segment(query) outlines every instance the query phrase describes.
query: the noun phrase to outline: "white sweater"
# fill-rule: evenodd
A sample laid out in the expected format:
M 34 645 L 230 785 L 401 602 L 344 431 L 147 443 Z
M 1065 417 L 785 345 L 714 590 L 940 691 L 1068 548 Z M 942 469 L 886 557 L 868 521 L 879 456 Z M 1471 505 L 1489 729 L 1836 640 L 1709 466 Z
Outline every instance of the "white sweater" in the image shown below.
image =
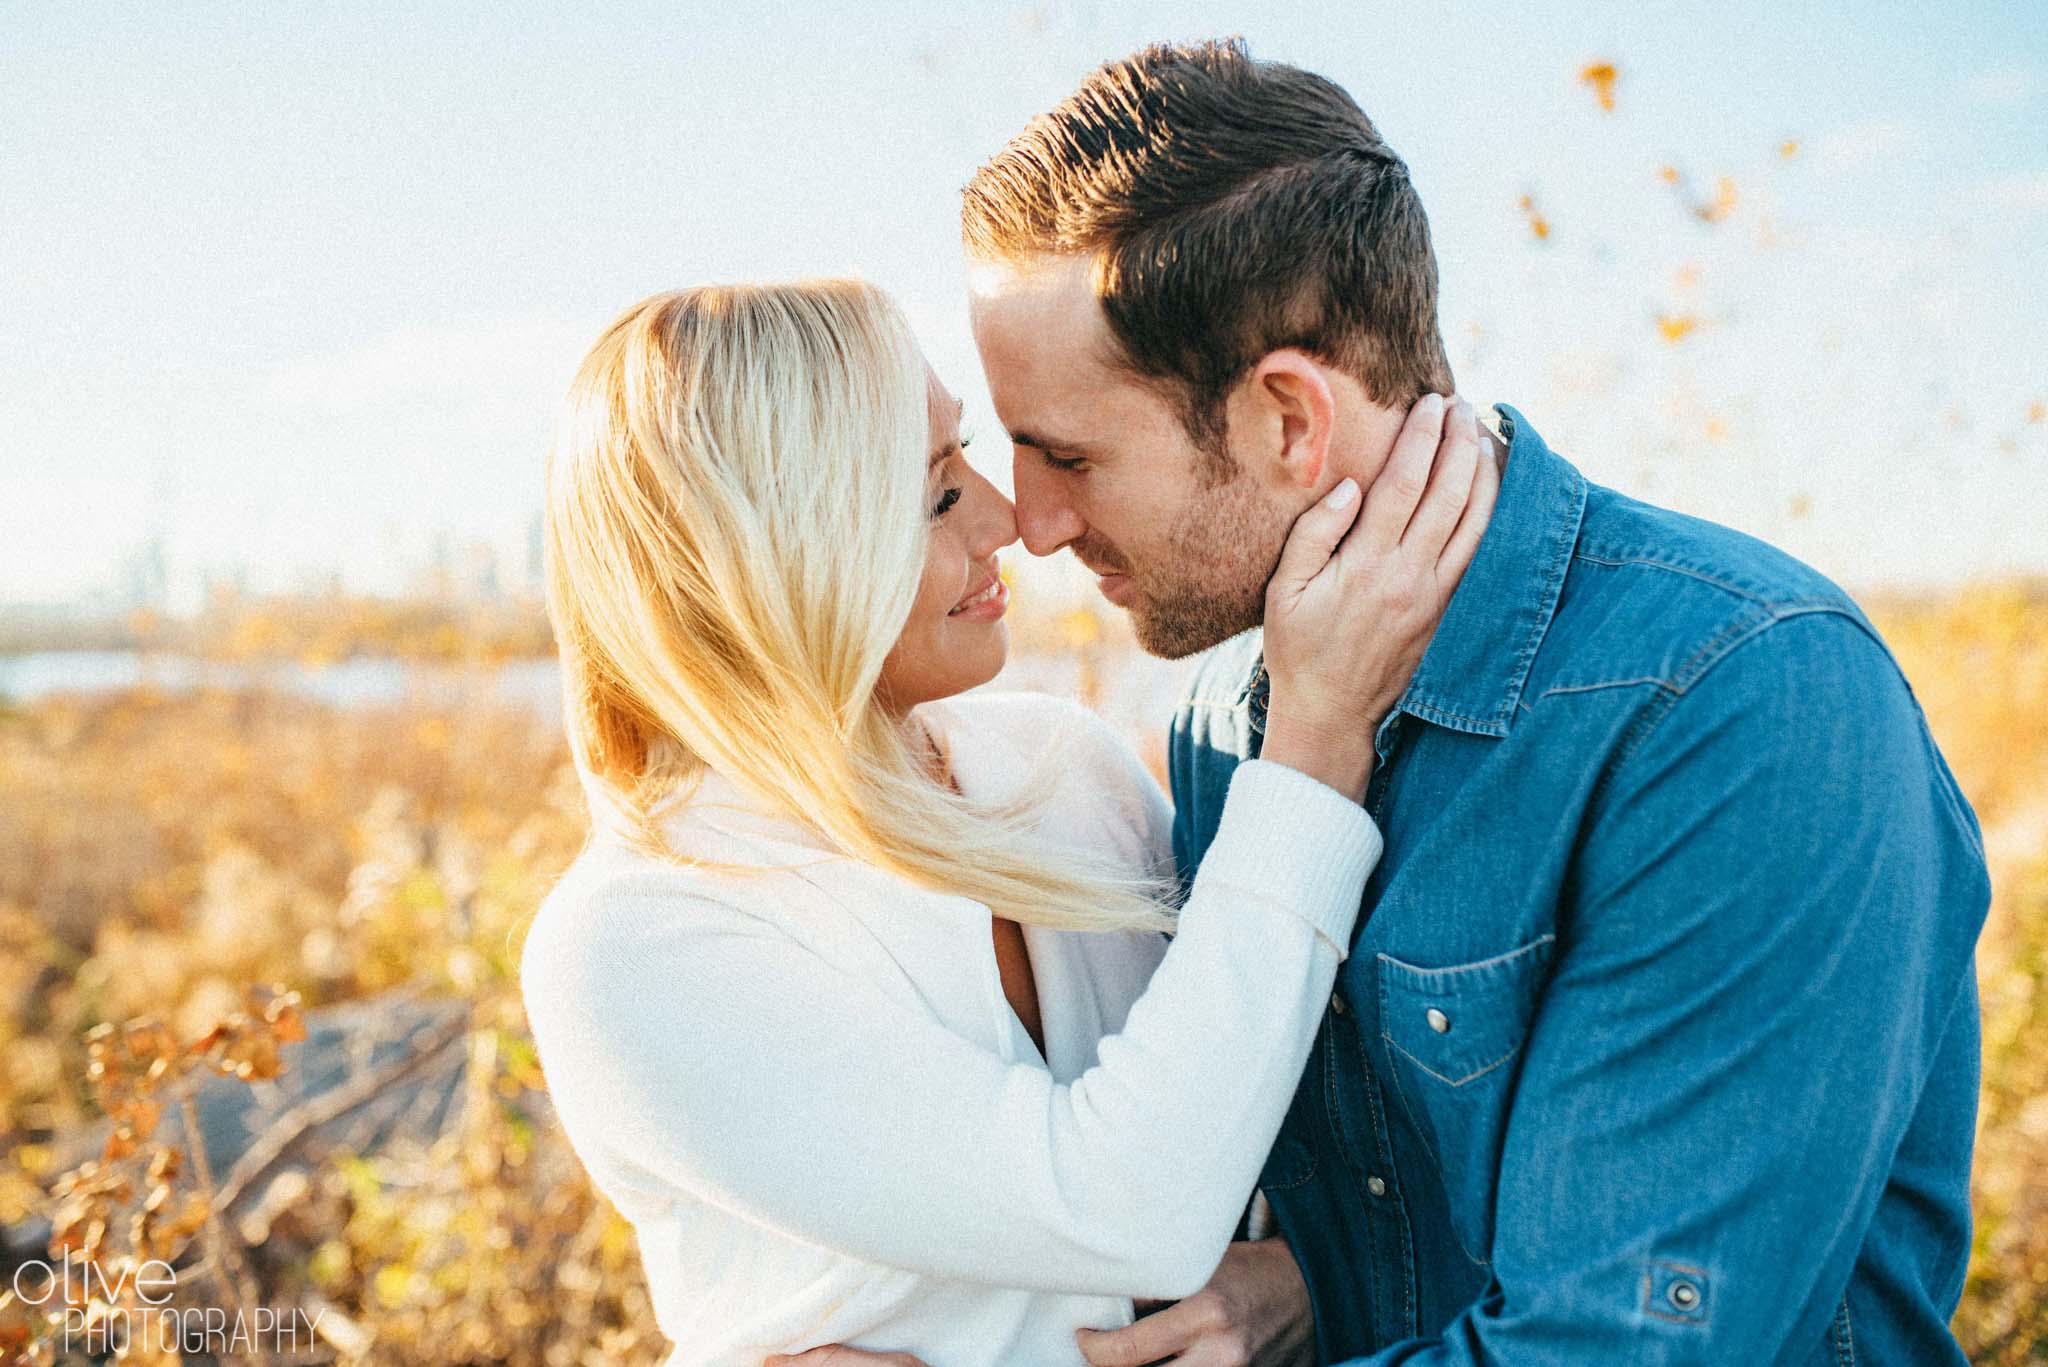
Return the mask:
M 566 1132 L 594 1183 L 634 1225 L 658 1321 L 678 1364 L 757 1366 L 765 1355 L 835 1342 L 914 1353 L 935 1367 L 1079 1365 L 1073 1329 L 1129 1324 L 1132 1297 L 1179 1298 L 1203 1286 L 1225 1250 L 1302 1069 L 1381 843 L 1362 807 L 1294 769 L 1257 759 L 1235 770 L 1221 822 L 1173 936 L 1025 929 L 1047 1041 L 1042 1060 L 1003 993 L 985 904 L 924 889 L 842 856 L 715 774 L 664 819 L 679 850 L 728 862 L 797 867 L 723 878 L 662 863 L 624 848 L 603 805 L 593 804 L 593 838 L 540 908 L 523 948 L 522 987 L 543 1070 Z M 1170 807 L 1155 781 L 1107 725 L 1079 705 L 1037 694 L 982 692 L 920 709 L 944 736 L 958 784 L 972 797 L 1006 793 L 1047 745 L 1069 741 L 1048 839 L 1103 844 L 1135 864 L 1170 865 Z

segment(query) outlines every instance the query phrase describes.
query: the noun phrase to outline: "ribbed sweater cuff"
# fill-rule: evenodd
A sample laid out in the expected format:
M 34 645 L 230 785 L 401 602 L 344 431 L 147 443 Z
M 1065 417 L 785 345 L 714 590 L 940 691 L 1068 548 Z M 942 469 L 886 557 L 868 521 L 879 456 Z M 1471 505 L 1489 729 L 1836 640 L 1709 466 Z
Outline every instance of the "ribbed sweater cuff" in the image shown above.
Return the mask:
M 1213 870 L 1219 879 L 1250 890 L 1301 917 L 1336 948 L 1340 960 L 1346 956 L 1363 889 L 1384 845 L 1380 831 L 1361 805 L 1331 787 L 1291 767 L 1261 758 L 1242 761 L 1233 771 L 1216 836 L 1201 861 L 1197 879 Z

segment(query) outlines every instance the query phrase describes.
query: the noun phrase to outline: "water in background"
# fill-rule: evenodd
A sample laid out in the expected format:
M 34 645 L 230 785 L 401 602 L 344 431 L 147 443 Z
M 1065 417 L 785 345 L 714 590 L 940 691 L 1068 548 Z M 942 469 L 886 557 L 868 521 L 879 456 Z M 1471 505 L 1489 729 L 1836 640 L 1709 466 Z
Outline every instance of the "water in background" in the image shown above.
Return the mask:
M 413 702 L 439 709 L 478 701 L 526 707 L 549 724 L 560 724 L 558 664 L 551 658 L 520 659 L 493 665 L 447 665 L 386 658 L 362 658 L 323 664 L 286 660 L 232 662 L 136 651 L 54 651 L 0 656 L 0 698 L 23 704 L 59 692 L 101 692 L 150 686 L 173 692 L 205 688 L 267 688 L 341 707 L 384 706 Z M 1073 653 L 1016 653 L 989 688 L 1030 690 L 1086 699 L 1125 734 L 1135 736 L 1165 726 L 1184 680 L 1191 674 L 1196 660 L 1163 661 L 1134 650 L 1117 653 L 1110 668 Z

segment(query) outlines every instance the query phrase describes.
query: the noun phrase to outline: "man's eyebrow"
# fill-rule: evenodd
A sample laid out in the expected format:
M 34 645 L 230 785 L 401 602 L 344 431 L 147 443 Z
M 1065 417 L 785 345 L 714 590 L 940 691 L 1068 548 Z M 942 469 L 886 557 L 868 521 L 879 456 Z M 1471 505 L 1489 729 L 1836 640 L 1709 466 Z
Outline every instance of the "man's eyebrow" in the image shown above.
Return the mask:
M 1064 441 L 1023 430 L 1010 432 L 1010 438 L 1013 444 L 1043 451 L 1069 451 L 1084 454 L 1092 449 L 1089 443 L 1074 441 Z

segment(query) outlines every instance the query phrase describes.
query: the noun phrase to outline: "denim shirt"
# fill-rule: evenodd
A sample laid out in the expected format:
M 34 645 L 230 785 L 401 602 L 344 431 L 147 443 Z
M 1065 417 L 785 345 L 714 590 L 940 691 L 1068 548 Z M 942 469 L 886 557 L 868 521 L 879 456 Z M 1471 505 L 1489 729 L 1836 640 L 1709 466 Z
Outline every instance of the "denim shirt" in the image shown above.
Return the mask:
M 1973 947 L 1990 898 L 1979 829 L 1887 647 L 1849 596 L 1817 572 L 1753 538 L 1592 485 L 1511 407 L 1499 406 L 1509 454 L 1492 523 L 1402 699 L 1376 732 L 1377 764 L 1365 800 L 1386 836 L 1357 936 L 1260 1184 L 1307 1280 L 1321 1361 L 1381 1364 L 1934 1364 L 1964 1362 L 1949 1330 L 1970 1247 L 1968 1184 L 1981 1051 Z M 1190 876 L 1213 837 L 1234 766 L 1259 753 L 1267 698 L 1259 632 L 1221 644 L 1201 665 L 1169 737 L 1177 859 Z

